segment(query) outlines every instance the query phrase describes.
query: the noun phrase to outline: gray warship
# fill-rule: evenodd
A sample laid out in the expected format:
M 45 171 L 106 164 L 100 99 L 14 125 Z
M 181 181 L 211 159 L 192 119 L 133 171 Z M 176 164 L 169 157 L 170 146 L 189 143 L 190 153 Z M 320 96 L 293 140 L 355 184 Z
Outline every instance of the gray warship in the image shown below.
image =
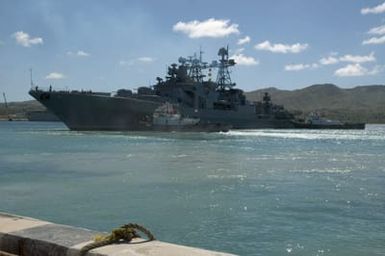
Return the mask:
M 202 51 L 187 58 L 180 57 L 177 64 L 171 64 L 168 68 L 168 73 L 164 80 L 157 76 L 155 85 L 147 87 L 139 87 L 136 92 L 126 89 L 121 89 L 114 93 L 110 93 L 86 91 L 69 91 L 46 89 L 42 89 L 34 85 L 31 78 L 31 89 L 28 93 L 32 96 L 58 117 L 70 130 L 106 130 L 131 131 L 158 130 L 172 130 L 177 127 L 181 130 L 204 130 L 213 131 L 235 129 L 284 128 L 293 128 L 293 115 L 282 106 L 273 104 L 269 95 L 266 93 L 260 102 L 251 102 L 247 101 L 243 91 L 236 88 L 230 77 L 230 68 L 236 64 L 234 60 L 229 58 L 229 49 L 222 47 L 218 53 L 219 59 L 210 63 L 202 61 Z M 170 120 L 164 119 L 164 115 L 159 115 L 160 111 L 170 104 L 178 114 L 179 121 L 175 122 L 176 115 L 169 115 Z M 217 76 L 215 81 L 211 79 L 213 70 L 217 70 Z

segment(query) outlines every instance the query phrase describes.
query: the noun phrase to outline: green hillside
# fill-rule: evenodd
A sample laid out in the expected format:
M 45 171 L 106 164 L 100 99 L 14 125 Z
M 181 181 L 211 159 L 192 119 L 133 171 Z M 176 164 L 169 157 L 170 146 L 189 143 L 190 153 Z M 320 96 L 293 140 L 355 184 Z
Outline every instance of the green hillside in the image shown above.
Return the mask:
M 385 86 L 381 85 L 360 86 L 350 89 L 343 89 L 331 84 L 317 84 L 305 88 L 290 91 L 286 90 L 281 90 L 274 88 L 269 88 L 248 92 L 246 94 L 247 98 L 252 101 L 260 101 L 264 92 L 269 92 L 272 97 L 272 101 L 277 104 L 284 105 L 288 110 L 292 111 L 296 114 L 303 117 L 307 115 L 311 112 L 317 112 L 325 117 L 333 119 L 338 119 L 342 121 L 348 121 L 372 123 L 385 123 Z

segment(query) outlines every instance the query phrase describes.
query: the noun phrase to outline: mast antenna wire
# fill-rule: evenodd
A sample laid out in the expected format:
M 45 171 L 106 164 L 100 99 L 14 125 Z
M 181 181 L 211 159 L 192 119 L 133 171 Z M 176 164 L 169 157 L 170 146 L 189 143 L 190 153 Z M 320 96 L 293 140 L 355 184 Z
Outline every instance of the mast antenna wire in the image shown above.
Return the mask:
M 30 83 L 32 89 L 34 85 L 33 80 L 32 68 L 29 69 L 30 73 Z

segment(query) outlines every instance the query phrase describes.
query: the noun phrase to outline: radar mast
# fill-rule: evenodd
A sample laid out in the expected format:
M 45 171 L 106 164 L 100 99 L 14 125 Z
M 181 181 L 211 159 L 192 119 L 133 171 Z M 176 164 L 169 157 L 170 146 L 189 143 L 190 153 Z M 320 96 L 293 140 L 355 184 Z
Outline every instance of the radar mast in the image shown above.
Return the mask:
M 187 62 L 188 63 L 189 71 L 189 76 L 196 82 L 202 83 L 205 76 L 202 71 L 202 70 L 207 68 L 207 63 L 202 61 L 202 56 L 203 52 L 200 47 L 199 58 L 198 58 L 196 53 L 195 52 L 194 56 L 190 56 Z
M 220 57 L 218 68 L 217 79 L 217 85 L 219 89 L 224 90 L 228 88 L 229 89 L 230 89 L 235 86 L 235 83 L 232 83 L 230 75 L 229 67 L 233 66 L 236 64 L 234 60 L 235 59 L 229 59 L 228 49 L 228 45 L 226 49 L 223 47 L 219 49 L 218 54 Z

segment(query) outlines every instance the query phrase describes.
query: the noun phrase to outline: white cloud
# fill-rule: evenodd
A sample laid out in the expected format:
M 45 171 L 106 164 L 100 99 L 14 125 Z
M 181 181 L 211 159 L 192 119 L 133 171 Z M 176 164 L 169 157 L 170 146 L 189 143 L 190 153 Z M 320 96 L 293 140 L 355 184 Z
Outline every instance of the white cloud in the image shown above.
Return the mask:
M 80 50 L 80 52 L 79 50 L 76 54 L 79 56 L 87 57 L 91 55 L 90 54 L 86 52 Z
M 131 66 L 142 63 L 143 64 L 150 63 L 155 61 L 155 59 L 151 57 L 137 57 L 139 58 L 128 60 L 120 60 L 119 63 L 120 66 Z
M 241 65 L 250 66 L 254 65 L 258 65 L 259 63 L 259 61 L 255 59 L 256 58 L 250 56 L 246 56 L 242 53 L 237 53 L 233 55 L 230 58 L 235 60 L 236 64 Z
M 248 36 L 243 37 L 245 38 L 240 38 L 237 43 L 238 45 L 242 45 L 250 42 L 251 40 L 252 39 Z
M 14 37 L 16 41 L 16 43 L 24 47 L 29 47 L 32 45 L 43 44 L 43 39 L 39 37 L 31 38 L 29 34 L 25 33 L 22 31 L 18 31 L 13 34 L 12 37 Z
M 191 38 L 211 37 L 214 38 L 224 37 L 233 34 L 239 34 L 238 24 L 230 24 L 230 20 L 224 20 L 211 18 L 204 21 L 200 21 L 196 20 L 188 22 L 180 22 L 176 23 L 173 27 L 173 31 L 177 32 L 181 32 L 187 34 Z
M 384 35 L 385 33 L 385 25 L 380 25 L 382 26 L 375 27 L 369 30 L 368 33 L 369 34 Z
M 338 58 L 337 54 L 333 54 L 327 57 L 321 58 L 318 62 L 322 65 L 329 65 L 336 64 L 340 62 L 362 63 L 369 62 L 375 62 L 376 60 L 375 55 L 374 57 L 374 52 L 372 52 L 368 55 L 355 55 L 347 54 Z
M 286 70 L 284 71 L 299 71 L 307 69 L 314 69 L 319 67 L 320 66 L 316 63 L 312 63 L 314 64 L 292 64 L 286 65 L 284 69 Z
M 377 74 L 381 71 L 381 67 L 377 66 L 370 70 L 362 66 L 361 65 L 360 63 L 357 63 L 353 64 L 349 64 L 346 66 L 342 68 L 336 70 L 334 74 L 335 74 L 335 76 L 343 77 L 347 77 L 362 76 L 373 75 Z
M 385 35 L 381 37 L 373 37 L 369 39 L 363 41 L 362 43 L 363 45 L 374 44 L 384 44 L 385 42 Z
M 319 61 L 320 64 L 324 65 L 328 65 L 337 64 L 339 61 L 339 59 L 335 57 L 331 56 L 325 58 L 321 58 Z
M 385 2 L 381 4 L 371 8 L 369 7 L 361 9 L 361 14 L 365 15 L 366 14 L 379 14 L 385 12 Z
M 119 63 L 120 66 L 129 66 L 134 65 L 134 61 L 132 60 L 120 60 Z
M 356 64 L 349 64 L 346 66 L 335 71 L 335 75 L 340 77 L 357 76 L 364 76 L 367 71 L 367 69 L 363 67 L 359 64 L 358 63 Z
M 298 71 L 303 70 L 311 67 L 309 66 L 311 65 L 305 64 L 288 64 L 290 65 L 286 65 L 285 68 L 286 71 Z
M 239 48 L 234 51 L 234 55 L 236 55 L 243 52 L 245 49 L 246 48 Z
M 90 54 L 84 51 L 80 50 L 76 52 L 69 51 L 68 50 L 67 55 L 71 56 L 84 57 L 89 57 L 90 55 Z
M 264 50 L 269 51 L 275 53 L 298 53 L 303 51 L 307 49 L 308 48 L 308 44 L 302 44 L 298 43 L 290 45 L 286 44 L 279 44 L 281 43 L 276 44 L 272 44 L 268 41 L 265 41 L 261 43 L 254 46 L 258 50 Z
M 45 79 L 56 80 L 65 79 L 66 77 L 61 73 L 55 72 L 53 72 L 49 74 L 45 77 Z
M 154 61 L 154 59 L 150 57 L 140 57 L 136 59 L 139 61 L 145 63 L 149 63 Z
M 343 56 L 338 59 L 343 62 L 361 63 L 368 62 L 372 62 L 376 61 L 376 59 L 373 52 L 372 52 L 368 55 L 364 56 L 356 55 L 352 55 L 348 54 Z
M 319 67 L 320 66 L 316 63 L 312 63 L 314 64 L 311 64 L 311 68 L 313 68 L 314 69 Z
M 378 35 L 381 37 L 372 37 L 368 39 L 363 41 L 362 43 L 363 45 L 374 44 L 384 44 L 385 42 L 385 25 L 380 25 L 382 26 L 375 27 L 369 30 L 367 34 Z

